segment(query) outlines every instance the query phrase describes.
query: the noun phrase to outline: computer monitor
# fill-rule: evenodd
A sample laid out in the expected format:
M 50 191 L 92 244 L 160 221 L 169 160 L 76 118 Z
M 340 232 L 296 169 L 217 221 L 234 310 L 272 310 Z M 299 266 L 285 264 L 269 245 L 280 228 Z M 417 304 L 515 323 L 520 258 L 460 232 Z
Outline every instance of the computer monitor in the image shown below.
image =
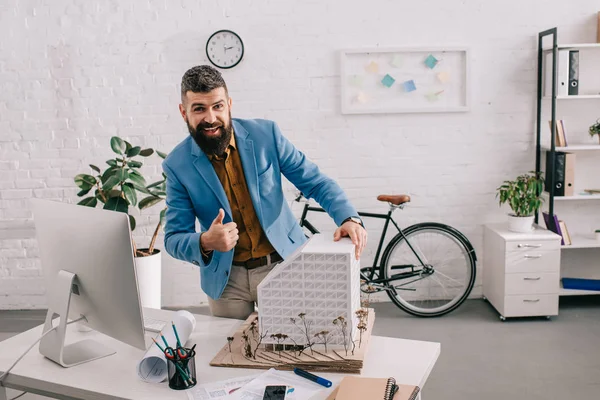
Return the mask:
M 138 290 L 132 242 L 128 216 L 124 213 L 47 200 L 32 199 L 33 211 L 43 273 L 47 288 L 48 311 L 45 322 L 44 333 L 52 328 L 55 315 L 60 317 L 57 329 L 43 337 L 39 347 L 40 353 L 64 367 L 69 367 L 116 353 L 103 344 L 89 339 L 65 345 L 67 319 L 75 320 L 83 316 L 88 326 L 115 339 L 140 349 L 145 350 L 143 315 Z

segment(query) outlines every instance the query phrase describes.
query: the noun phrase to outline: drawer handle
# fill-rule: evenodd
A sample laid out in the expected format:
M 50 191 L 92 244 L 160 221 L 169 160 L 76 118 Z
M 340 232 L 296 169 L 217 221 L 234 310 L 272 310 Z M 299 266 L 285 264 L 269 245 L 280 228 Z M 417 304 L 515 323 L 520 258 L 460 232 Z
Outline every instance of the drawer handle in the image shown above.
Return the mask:
M 522 279 L 526 280 L 535 281 L 542 279 L 541 278 L 541 277 L 532 278 L 526 277 Z
M 524 258 L 533 259 L 540 258 L 543 256 L 541 255 L 525 255 Z
M 531 300 L 529 299 L 524 299 L 523 302 L 528 302 L 535 303 L 540 301 L 540 299 Z
M 540 244 L 533 245 L 529 244 L 518 244 L 518 248 L 524 248 L 522 247 L 531 248 L 538 248 L 543 246 Z

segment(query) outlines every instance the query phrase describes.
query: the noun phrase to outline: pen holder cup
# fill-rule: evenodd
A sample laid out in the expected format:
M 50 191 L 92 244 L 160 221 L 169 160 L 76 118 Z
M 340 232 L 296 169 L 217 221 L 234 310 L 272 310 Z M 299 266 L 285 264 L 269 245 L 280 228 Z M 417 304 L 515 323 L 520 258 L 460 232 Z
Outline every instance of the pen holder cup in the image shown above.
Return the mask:
M 167 358 L 167 368 L 169 384 L 169 388 L 176 390 L 184 390 L 193 387 L 197 382 L 196 378 L 195 355 L 195 351 L 189 349 L 185 349 L 187 357 L 181 358 L 177 355 L 173 358 Z

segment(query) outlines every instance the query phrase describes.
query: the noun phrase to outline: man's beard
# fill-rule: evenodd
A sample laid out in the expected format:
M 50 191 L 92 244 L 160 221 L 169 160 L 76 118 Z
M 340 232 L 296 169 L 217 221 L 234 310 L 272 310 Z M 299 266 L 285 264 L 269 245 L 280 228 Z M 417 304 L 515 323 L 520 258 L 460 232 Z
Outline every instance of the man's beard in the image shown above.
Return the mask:
M 190 134 L 195 141 L 204 153 L 208 155 L 214 155 L 221 156 L 225 151 L 230 143 L 233 130 L 231 123 L 223 125 L 219 120 L 212 124 L 203 122 L 199 123 L 197 127 L 195 128 L 190 125 L 188 121 L 186 121 Z M 220 134 L 217 136 L 207 137 L 204 131 L 205 128 L 213 128 L 215 127 L 219 127 Z

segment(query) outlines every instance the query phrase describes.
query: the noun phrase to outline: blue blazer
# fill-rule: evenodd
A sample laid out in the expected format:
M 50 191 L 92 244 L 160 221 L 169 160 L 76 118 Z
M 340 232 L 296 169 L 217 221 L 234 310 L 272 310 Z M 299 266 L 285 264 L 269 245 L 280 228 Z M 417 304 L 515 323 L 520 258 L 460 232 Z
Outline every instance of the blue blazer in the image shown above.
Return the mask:
M 348 217 L 358 215 L 339 185 L 322 173 L 316 165 L 283 136 L 279 128 L 273 121 L 257 119 L 250 120 L 232 119 L 235 137 L 247 184 L 258 219 L 268 239 L 279 254 L 285 259 L 307 240 L 303 232 L 284 197 L 281 180 L 281 173 L 308 198 L 312 198 L 324 208 L 338 226 Z M 200 267 L 201 285 L 204 292 L 214 300 L 220 297 L 227 283 L 232 262 L 234 249 L 224 252 L 214 251 L 207 264 L 203 262 L 199 242 L 200 232 L 208 229 L 222 207 L 225 211 L 224 224 L 232 221 L 231 209 L 227 197 L 210 161 L 192 138 L 189 136 L 172 150 L 162 164 L 167 180 L 165 237 L 164 241 L 166 250 L 172 257 L 190 262 Z M 196 218 L 200 224 L 200 231 L 196 232 Z

